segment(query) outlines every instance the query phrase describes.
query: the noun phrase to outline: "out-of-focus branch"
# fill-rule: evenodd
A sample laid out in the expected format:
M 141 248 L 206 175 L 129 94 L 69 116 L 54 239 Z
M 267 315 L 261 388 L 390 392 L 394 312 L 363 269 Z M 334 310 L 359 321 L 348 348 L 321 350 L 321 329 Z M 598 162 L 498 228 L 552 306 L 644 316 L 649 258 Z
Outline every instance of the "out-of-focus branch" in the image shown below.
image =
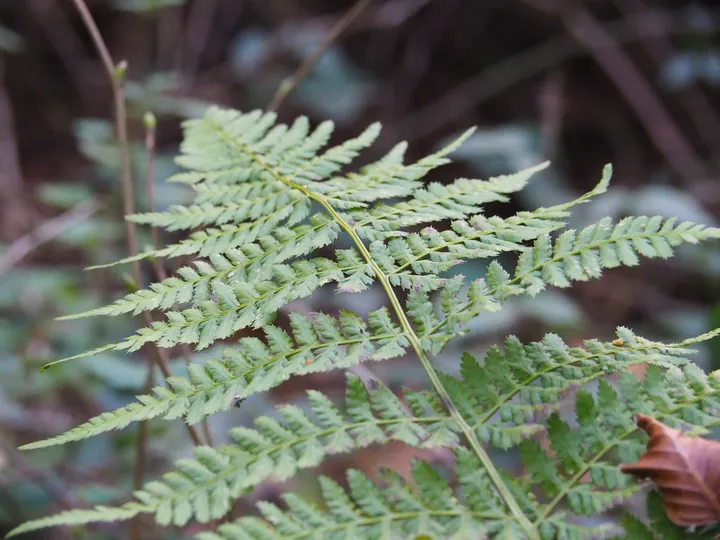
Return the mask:
M 124 211 L 125 215 L 134 214 L 134 192 L 130 161 L 127 128 L 127 117 L 124 85 L 126 66 L 124 62 L 116 65 L 113 60 L 94 20 L 84 0 L 73 0 L 76 7 L 86 27 L 101 58 L 103 66 L 110 80 L 115 108 L 115 117 L 116 133 L 121 154 L 121 171 L 123 190 Z M 171 377 L 168 353 L 162 348 L 155 345 L 153 357 L 165 378 Z M 135 224 L 126 220 L 128 247 L 128 251 L 131 256 L 138 254 Z M 135 285 L 140 288 L 142 282 L 142 276 L 139 262 L 135 261 L 132 266 Z M 201 444 L 201 439 L 194 426 L 187 426 L 191 438 L 195 444 Z M 153 322 L 150 312 L 145 312 L 145 320 L 148 325 Z
M 689 184 L 704 174 L 704 166 L 673 120 L 647 80 L 611 35 L 593 15 L 580 4 L 574 4 L 566 9 L 534 0 L 524 0 L 529 4 L 538 9 L 558 16 L 570 34 L 591 52 L 599 65 L 636 113 L 638 118 L 644 126 L 648 135 L 675 173 Z
M 720 167 L 720 120 L 704 92 L 696 85 L 690 85 L 677 92 L 678 101 L 685 110 L 713 158 L 714 162 Z M 675 54 L 674 46 L 666 34 L 660 33 L 652 36 L 644 36 L 643 42 L 648 53 L 659 67 L 660 67 Z M 659 20 L 670 17 L 663 8 L 655 6 L 649 7 L 641 0 L 614 0 L 619 9 L 639 14 L 644 14 L 650 17 L 655 17 Z
M 79 204 L 67 211 L 55 217 L 44 222 L 33 231 L 16 240 L 0 258 L 0 276 L 6 272 L 39 246 L 61 235 L 77 223 L 86 219 L 95 213 L 100 207 L 97 201 L 91 200 Z
M 554 67 L 569 59 L 585 55 L 589 52 L 578 45 L 575 39 L 565 36 L 545 41 L 536 46 L 496 63 L 464 81 L 427 106 L 411 114 L 396 126 L 391 126 L 383 132 L 385 136 L 397 139 L 417 140 L 434 132 L 438 129 L 461 118 L 481 103 L 498 95 L 509 88 L 529 78 Z M 658 23 L 657 18 L 644 15 L 623 18 L 606 24 L 604 28 L 608 32 L 615 44 L 632 42 L 642 37 L 665 33 L 687 32 L 688 28 L 678 25 L 676 17 L 671 15 L 666 22 Z M 652 26 L 647 23 L 655 21 Z
M 295 89 L 330 47 L 353 22 L 373 0 L 358 0 L 355 4 L 337 23 L 325 40 L 298 68 L 294 74 L 284 80 L 279 86 L 268 108 L 268 111 L 277 112 L 283 102 Z

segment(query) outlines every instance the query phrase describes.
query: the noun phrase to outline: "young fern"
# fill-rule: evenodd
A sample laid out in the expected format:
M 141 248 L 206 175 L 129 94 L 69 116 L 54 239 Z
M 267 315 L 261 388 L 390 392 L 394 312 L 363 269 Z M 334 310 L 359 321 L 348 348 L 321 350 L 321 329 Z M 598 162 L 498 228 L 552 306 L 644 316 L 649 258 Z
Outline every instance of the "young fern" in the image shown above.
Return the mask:
M 367 389 L 361 380 L 349 374 L 345 407 L 340 409 L 318 391 L 308 393 L 309 415 L 294 405 L 278 408 L 279 420 L 260 416 L 254 428 L 238 427 L 231 432 L 235 445 L 195 448 L 194 459 L 178 461 L 176 470 L 146 485 L 124 506 L 71 511 L 24 524 L 11 534 L 52 526 L 123 520 L 150 513 L 160 525 L 209 522 L 226 516 L 235 500 L 266 480 L 291 478 L 298 470 L 318 466 L 326 456 L 396 439 L 415 447 L 453 449 L 458 490 L 424 463 L 414 465 L 414 487 L 387 472 L 381 487 L 357 471 L 348 471 L 349 493 L 328 478 L 321 482 L 328 509 L 317 509 L 297 496 L 288 494 L 286 511 L 264 502 L 259 507 L 262 517 L 245 517 L 198 536 L 207 540 L 243 538 L 402 538 L 420 534 L 435 538 L 588 538 L 612 531 L 612 525 L 586 526 L 571 516 L 597 513 L 638 491 L 640 484 L 620 473 L 617 461 L 636 461 L 645 440 L 632 421 L 636 411 L 651 414 L 669 424 L 690 424 L 700 431 L 718 423 L 720 376 L 703 374 L 685 359 L 689 346 L 715 334 L 669 345 L 647 341 L 622 328 L 612 344 L 590 340 L 581 348 L 570 348 L 554 335 L 527 346 L 509 337 L 503 350 L 492 348 L 481 363 L 464 354 L 459 379 L 437 371 L 430 360 L 479 313 L 499 310 L 508 298 L 599 277 L 603 269 L 638 264 L 639 256 L 669 258 L 675 246 L 720 237 L 720 230 L 659 217 L 630 217 L 614 223 L 608 218 L 578 231 L 562 229 L 573 207 L 606 191 L 612 170 L 608 165 L 594 190 L 568 203 L 502 218 L 482 214 L 485 203 L 503 201 L 548 164 L 488 180 L 459 179 L 446 186 L 425 180 L 470 133 L 438 152 L 411 164 L 404 164 L 405 143 L 396 146 L 384 157 L 354 173 L 341 172 L 380 132 L 376 123 L 354 139 L 322 151 L 333 130 L 327 121 L 311 132 L 305 117 L 288 126 L 276 123 L 273 113 L 231 111 L 211 108 L 203 119 L 187 121 L 180 164 L 188 170 L 170 179 L 188 185 L 196 194 L 191 206 L 128 216 L 133 222 L 176 230 L 203 228 L 179 243 L 123 260 L 190 255 L 203 257 L 172 276 L 99 309 L 65 318 L 163 311 L 165 317 L 122 341 L 53 364 L 109 350 L 134 351 L 151 342 L 163 348 L 188 343 L 201 350 L 246 328 L 261 330 L 264 337 L 243 337 L 228 346 L 220 358 L 188 366 L 189 377 L 174 377 L 126 407 L 103 414 L 63 434 L 22 447 L 28 449 L 69 443 L 152 418 L 179 419 L 193 424 L 252 395 L 272 389 L 292 377 L 414 354 L 426 370 L 432 388 L 397 396 L 380 384 Z M 378 282 L 389 304 L 363 317 L 353 312 L 289 314 L 290 332 L 274 323 L 280 308 L 331 283 L 343 294 L 362 291 Z M 447 277 L 447 270 L 470 259 L 496 257 L 514 253 L 518 262 L 510 272 L 493 259 L 484 278 L 469 283 L 461 276 Z M 513 479 L 494 465 L 487 447 L 519 448 L 527 475 Z M 552 410 L 574 390 L 577 426 L 570 426 Z M 332 244 L 343 233 L 353 246 L 320 258 L 315 252 Z M 651 365 L 641 382 L 625 369 L 639 363 Z M 621 397 L 605 376 L 619 372 Z M 553 455 L 540 448 L 537 437 L 548 437 Z M 596 395 L 579 388 L 600 378 Z

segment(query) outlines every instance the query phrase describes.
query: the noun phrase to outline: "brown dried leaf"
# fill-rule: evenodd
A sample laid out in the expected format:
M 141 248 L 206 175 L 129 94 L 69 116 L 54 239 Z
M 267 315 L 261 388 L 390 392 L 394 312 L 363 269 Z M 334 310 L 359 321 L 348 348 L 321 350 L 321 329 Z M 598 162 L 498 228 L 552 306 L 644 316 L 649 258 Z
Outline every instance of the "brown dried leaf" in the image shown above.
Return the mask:
M 650 437 L 646 452 L 635 465 L 621 465 L 622 472 L 651 478 L 661 492 L 668 517 L 678 525 L 684 526 L 705 525 L 720 522 L 720 443 L 697 437 L 687 436 L 678 430 L 668 427 L 652 417 L 637 415 L 636 420 L 637 426 L 645 431 Z

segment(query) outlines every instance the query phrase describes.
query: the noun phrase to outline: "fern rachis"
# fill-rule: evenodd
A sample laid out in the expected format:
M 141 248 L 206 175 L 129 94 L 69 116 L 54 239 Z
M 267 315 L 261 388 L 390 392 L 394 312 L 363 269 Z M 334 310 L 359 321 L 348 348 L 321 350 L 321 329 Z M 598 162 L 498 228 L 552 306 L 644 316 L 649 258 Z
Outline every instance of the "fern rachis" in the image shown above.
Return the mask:
M 188 240 L 136 258 L 198 254 L 203 258 L 160 283 L 131 294 L 107 307 L 70 317 L 163 311 L 166 317 L 125 340 L 96 350 L 135 351 L 150 341 L 166 348 L 185 342 L 202 349 L 245 328 L 263 329 L 264 337 L 242 337 L 219 359 L 190 365 L 188 378 L 175 377 L 129 406 L 102 415 L 60 436 L 27 445 L 29 449 L 76 441 L 149 418 L 181 418 L 193 424 L 256 393 L 269 390 L 292 376 L 349 367 L 366 360 L 385 360 L 413 352 L 430 378 L 431 390 L 405 394 L 406 406 L 383 385 L 370 390 L 351 376 L 344 411 L 318 392 L 309 393 L 310 415 L 291 405 L 278 409 L 281 420 L 259 417 L 254 428 L 239 427 L 231 433 L 237 444 L 195 450 L 195 459 L 178 461 L 177 470 L 148 485 L 123 507 L 72 511 L 24 525 L 17 532 L 60 524 L 129 519 L 140 513 L 152 513 L 159 524 L 211 521 L 227 514 L 233 501 L 270 477 L 289 478 L 299 469 L 318 466 L 325 456 L 395 439 L 413 446 L 453 448 L 461 488 L 459 497 L 427 464 L 415 466 L 416 491 L 392 475 L 381 489 L 358 472 L 349 472 L 350 497 L 333 481 L 321 481 L 329 508 L 325 513 L 289 494 L 287 512 L 265 503 L 259 507 L 265 521 L 247 517 L 199 538 L 297 538 L 355 534 L 370 537 L 416 534 L 474 539 L 481 534 L 531 538 L 582 537 L 599 532 L 567 521 L 557 506 L 568 503 L 573 513 L 595 512 L 636 492 L 639 485 L 621 476 L 609 453 L 616 450 L 631 458 L 643 441 L 632 421 L 633 411 L 648 409 L 669 422 L 685 422 L 703 429 L 718 423 L 707 412 L 718 405 L 719 377 L 703 375 L 685 360 L 686 347 L 711 335 L 670 346 L 647 341 L 622 328 L 614 343 L 587 341 L 584 348 L 568 348 L 556 335 L 529 346 L 509 338 L 503 352 L 492 348 L 482 363 L 463 355 L 459 379 L 437 371 L 432 359 L 476 314 L 500 309 L 509 297 L 599 277 L 603 268 L 638 264 L 638 256 L 668 258 L 676 245 L 720 237 L 720 230 L 656 217 L 627 218 L 615 224 L 608 219 L 580 230 L 558 234 L 573 207 L 606 191 L 611 171 L 607 166 L 598 187 L 572 202 L 503 219 L 481 215 L 485 203 L 504 200 L 547 164 L 487 181 L 460 179 L 449 185 L 422 183 L 429 171 L 448 162 L 447 156 L 469 133 L 439 152 L 410 165 L 403 164 L 404 144 L 356 173 L 340 173 L 380 132 L 375 124 L 356 138 L 322 152 L 333 127 L 327 122 L 311 132 L 305 118 L 289 126 L 276 125 L 274 114 L 210 109 L 204 119 L 188 121 L 179 163 L 190 170 L 173 178 L 192 187 L 197 197 L 191 206 L 127 217 L 135 222 L 177 230 L 204 227 Z M 389 305 L 368 315 L 291 314 L 289 333 L 274 322 L 278 309 L 333 282 L 339 292 L 360 292 L 378 281 Z M 624 402 L 609 383 L 601 382 L 597 397 L 576 389 L 577 428 L 548 413 L 561 395 L 636 363 L 652 364 L 644 383 L 623 372 Z M 463 276 L 444 277 L 442 273 L 470 258 L 496 258 L 501 253 L 519 254 L 512 274 L 493 260 L 485 277 L 466 285 Z M 520 449 L 528 478 L 510 479 L 494 465 L 486 445 Z M 332 243 L 342 233 L 352 246 L 322 257 L 309 256 Z M 544 453 L 533 438 L 547 432 L 555 455 Z M 692 395 L 681 392 L 679 381 L 693 381 Z M 447 231 L 430 226 L 452 219 Z M 542 490 L 543 496 L 528 495 L 530 485 Z M 589 472 L 594 484 L 579 482 Z

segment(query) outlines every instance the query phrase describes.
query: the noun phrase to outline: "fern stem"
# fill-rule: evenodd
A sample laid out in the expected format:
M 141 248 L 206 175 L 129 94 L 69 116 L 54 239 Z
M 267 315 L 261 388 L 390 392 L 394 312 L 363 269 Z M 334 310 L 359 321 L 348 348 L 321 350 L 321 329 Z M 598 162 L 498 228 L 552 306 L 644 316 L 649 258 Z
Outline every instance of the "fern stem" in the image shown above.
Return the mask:
M 121 174 L 123 190 L 124 215 L 134 214 L 134 202 L 132 173 L 130 164 L 124 82 L 126 66 L 124 63 L 115 65 L 103 38 L 84 0 L 73 0 L 87 30 L 90 34 L 111 84 L 115 110 L 115 125 L 121 156 Z M 172 376 L 169 367 L 169 358 L 166 352 L 155 346 L 155 360 L 165 379 Z M 126 220 L 127 237 L 129 256 L 134 257 L 138 254 L 135 224 Z M 135 260 L 133 264 L 133 278 L 138 289 L 141 285 L 141 271 L 139 261 Z M 193 426 L 187 426 L 191 438 L 194 444 L 200 444 L 200 437 Z M 152 324 L 152 316 L 147 312 L 145 319 L 148 324 Z
M 264 158 L 252 151 L 218 126 L 211 126 L 248 155 L 270 175 L 290 188 L 301 192 L 308 198 L 318 203 L 350 237 L 362 256 L 371 268 L 384 289 L 406 337 L 410 343 L 427 374 L 433 387 L 440 397 L 448 411 L 463 433 L 473 451 L 482 464 L 501 498 L 517 522 L 526 533 L 528 539 L 539 540 L 539 534 L 507 487 L 486 451 L 483 448 L 472 428 L 459 412 L 437 374 L 418 337 L 408 319 L 402 306 L 389 281 L 388 277 L 376 263 L 353 227 L 345 221 L 323 196 L 315 193 L 279 173 L 266 162 Z
M 389 300 L 405 334 L 427 374 L 433 387 L 440 397 L 454 420 L 459 426 L 473 451 L 482 464 L 496 489 L 509 510 L 530 539 L 540 539 L 536 529 L 526 516 L 500 476 L 491 459 L 479 441 L 472 428 L 457 409 L 421 344 L 420 340 L 406 316 L 405 312 L 386 275 L 375 262 L 364 244 L 351 225 L 346 222 L 325 199 L 312 193 L 302 186 L 294 185 L 294 189 L 301 189 L 310 197 L 317 202 L 335 219 L 338 224 L 351 238 L 363 257 L 371 267 L 381 284 Z

